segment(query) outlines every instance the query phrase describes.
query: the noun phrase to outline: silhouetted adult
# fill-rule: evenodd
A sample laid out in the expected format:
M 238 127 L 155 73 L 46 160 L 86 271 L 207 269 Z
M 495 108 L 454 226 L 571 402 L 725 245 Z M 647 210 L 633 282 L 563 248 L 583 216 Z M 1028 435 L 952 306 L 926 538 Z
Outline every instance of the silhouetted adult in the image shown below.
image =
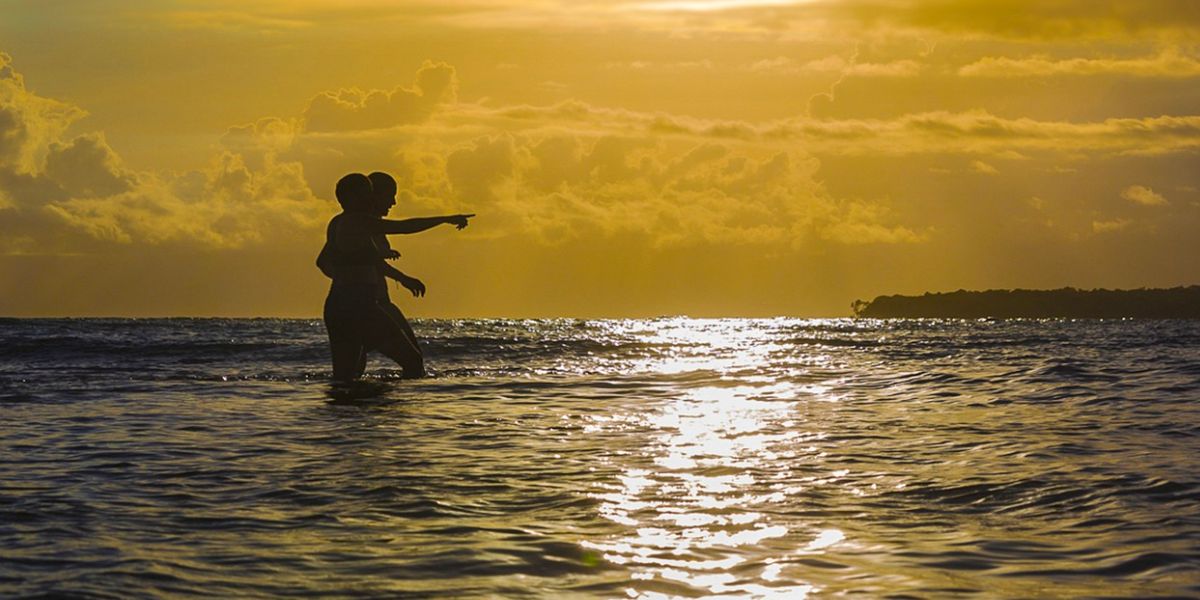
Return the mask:
M 326 242 L 317 259 L 317 265 L 332 281 L 324 309 L 324 318 L 330 342 L 334 380 L 347 381 L 360 377 L 365 367 L 365 353 L 368 348 L 378 350 L 399 364 L 405 378 L 425 376 L 424 361 L 411 330 L 401 314 L 401 320 L 380 299 L 387 296 L 382 273 L 386 267 L 385 258 L 395 258 L 395 252 L 377 245 L 378 237 L 390 234 L 417 233 L 444 223 L 453 224 L 459 229 L 466 227 L 471 214 L 408 219 L 399 221 L 380 218 L 380 210 L 375 202 L 370 180 L 362 174 L 354 173 L 340 179 L 334 192 L 344 211 L 333 217 L 327 226 Z M 408 285 L 416 286 L 420 281 L 409 278 Z

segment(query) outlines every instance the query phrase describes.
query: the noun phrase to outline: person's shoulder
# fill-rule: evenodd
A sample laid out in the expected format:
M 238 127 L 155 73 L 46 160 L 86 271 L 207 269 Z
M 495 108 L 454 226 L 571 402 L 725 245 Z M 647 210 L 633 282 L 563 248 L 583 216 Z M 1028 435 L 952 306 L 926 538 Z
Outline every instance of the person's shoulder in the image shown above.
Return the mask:
M 374 223 L 378 222 L 379 218 L 372 215 L 359 213 L 343 213 L 338 216 L 342 218 L 335 225 L 339 231 L 356 234 L 373 232 L 375 228 L 373 227 Z
M 381 219 L 377 216 L 365 213 L 343 212 L 336 216 L 335 218 L 341 217 L 345 223 L 368 223 L 378 221 Z
M 333 231 L 339 227 L 340 221 L 340 217 L 345 213 L 340 213 L 330 218 L 327 224 L 326 229 L 326 234 L 329 235 Z

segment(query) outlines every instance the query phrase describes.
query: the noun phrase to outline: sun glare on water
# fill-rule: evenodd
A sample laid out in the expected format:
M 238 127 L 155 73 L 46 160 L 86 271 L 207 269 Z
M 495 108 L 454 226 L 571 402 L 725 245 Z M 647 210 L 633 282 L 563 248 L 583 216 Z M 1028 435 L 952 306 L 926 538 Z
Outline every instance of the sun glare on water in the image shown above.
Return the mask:
M 846 473 L 829 473 L 816 477 L 795 471 L 818 461 L 820 452 L 813 443 L 824 435 L 796 427 L 798 398 L 813 393 L 806 388 L 746 377 L 746 373 L 778 347 L 759 328 L 741 321 L 661 321 L 652 340 L 685 351 L 664 357 L 655 365 L 644 365 L 649 371 L 667 376 L 708 376 L 713 382 L 689 390 L 676 399 L 642 415 L 598 421 L 597 429 L 615 428 L 647 438 L 639 452 L 612 460 L 621 471 L 612 485 L 598 494 L 601 516 L 623 527 L 626 533 L 607 540 L 587 544 L 609 561 L 632 570 L 634 580 L 679 584 L 717 597 L 802 598 L 817 589 L 812 585 L 786 578 L 788 559 L 820 553 L 846 540 L 840 529 L 782 521 L 777 515 L 779 506 L 801 506 L 811 488 L 833 484 Z M 750 556 L 765 554 L 774 558 L 752 562 Z M 633 589 L 631 597 L 655 597 Z

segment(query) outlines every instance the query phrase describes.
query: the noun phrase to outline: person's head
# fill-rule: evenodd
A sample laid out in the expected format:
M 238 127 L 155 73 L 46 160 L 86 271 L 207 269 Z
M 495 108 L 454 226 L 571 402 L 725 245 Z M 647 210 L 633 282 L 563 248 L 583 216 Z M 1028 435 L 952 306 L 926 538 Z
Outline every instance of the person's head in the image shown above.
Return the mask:
M 372 203 L 372 187 L 370 179 L 361 173 L 351 173 L 341 178 L 336 184 L 335 195 L 338 202 L 346 212 L 370 211 Z
M 388 174 L 383 172 L 373 172 L 367 176 L 371 184 L 373 192 L 372 206 L 373 210 L 381 216 L 386 216 L 390 210 L 395 204 L 395 197 L 397 190 L 397 184 L 394 178 Z

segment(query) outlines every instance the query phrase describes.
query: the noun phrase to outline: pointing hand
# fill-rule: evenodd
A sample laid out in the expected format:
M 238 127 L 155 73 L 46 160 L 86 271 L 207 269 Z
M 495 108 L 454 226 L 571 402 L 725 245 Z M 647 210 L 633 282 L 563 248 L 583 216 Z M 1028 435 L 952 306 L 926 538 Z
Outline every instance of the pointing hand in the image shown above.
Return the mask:
M 449 218 L 448 222 L 456 226 L 459 231 L 468 226 L 468 219 L 473 217 L 476 215 L 472 213 L 473 214 L 464 214 L 454 215 Z

